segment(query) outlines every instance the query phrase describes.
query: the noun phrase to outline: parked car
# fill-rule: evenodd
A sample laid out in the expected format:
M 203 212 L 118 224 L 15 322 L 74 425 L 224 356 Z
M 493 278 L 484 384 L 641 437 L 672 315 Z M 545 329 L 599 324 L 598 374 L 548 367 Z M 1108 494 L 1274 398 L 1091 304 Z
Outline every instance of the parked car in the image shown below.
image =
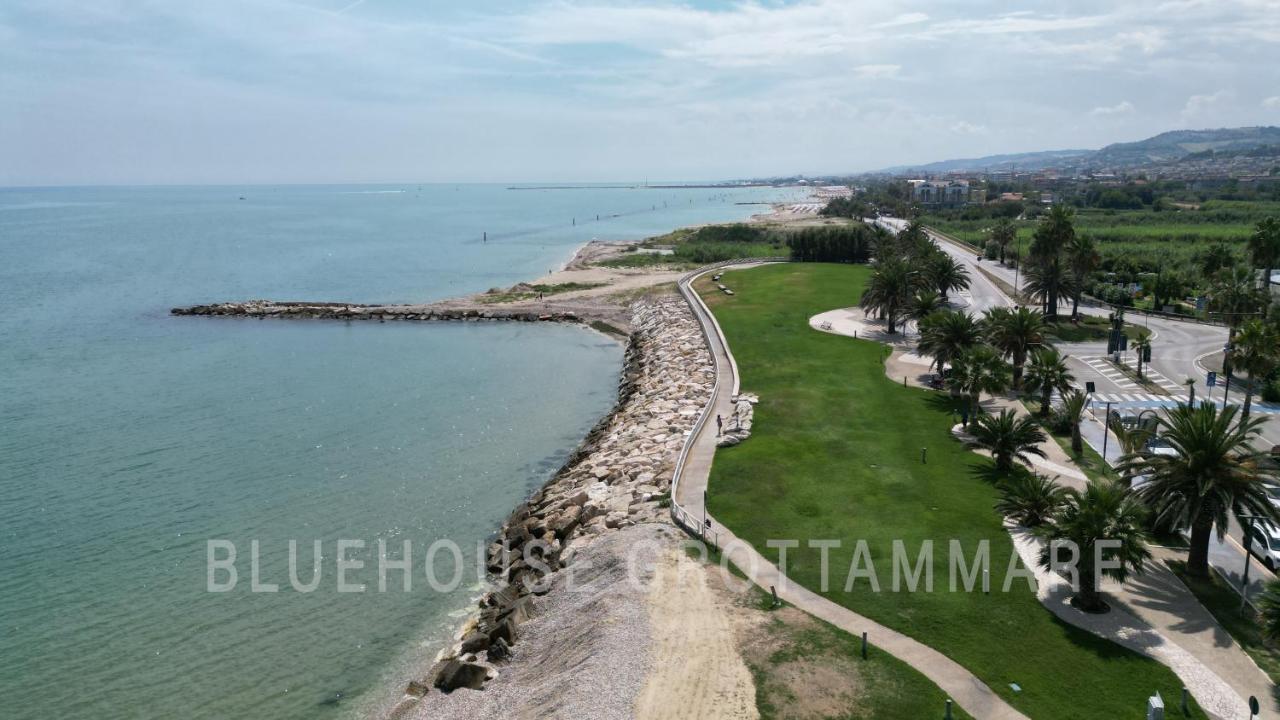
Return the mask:
M 1153 435 L 1146 441 L 1145 446 L 1147 451 L 1154 455 L 1169 456 L 1177 456 L 1177 450 L 1166 440 L 1162 437 Z
M 1269 497 L 1271 504 L 1280 509 L 1280 485 L 1264 484 L 1265 490 Z
M 1249 551 L 1261 560 L 1268 569 L 1274 571 L 1280 566 L 1280 530 L 1269 523 L 1254 523 L 1252 530 L 1245 530 L 1252 533 L 1252 542 L 1248 543 Z

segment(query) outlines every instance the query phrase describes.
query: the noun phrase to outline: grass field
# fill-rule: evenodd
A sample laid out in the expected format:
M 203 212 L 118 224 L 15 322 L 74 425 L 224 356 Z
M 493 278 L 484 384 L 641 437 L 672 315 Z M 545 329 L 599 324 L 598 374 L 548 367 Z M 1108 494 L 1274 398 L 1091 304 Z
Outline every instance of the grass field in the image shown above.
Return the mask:
M 855 304 L 869 271 L 861 266 L 789 264 L 728 273 L 736 294 L 703 293 L 722 325 L 742 373 L 742 390 L 759 394 L 754 434 L 745 444 L 718 451 L 710 480 L 709 508 L 723 522 L 773 560 L 778 552 L 765 546 L 768 539 L 800 539 L 802 547 L 788 553 L 788 575 L 813 590 L 820 590 L 820 554 L 802 544 L 809 539 L 841 539 L 842 547 L 831 550 L 828 598 L 931 645 L 968 668 L 1009 702 L 1034 719 L 1142 718 L 1147 697 L 1157 690 L 1166 698 L 1180 696 L 1181 682 L 1163 665 L 1061 622 L 1039 604 L 1024 579 L 1015 579 L 1009 593 L 1000 591 L 1014 548 L 993 507 L 997 497 L 990 464 L 951 438 L 952 404 L 947 396 L 904 387 L 887 379 L 882 369 L 883 345 L 811 331 L 806 322 L 814 313 Z M 913 561 L 924 539 L 934 542 L 935 592 L 891 593 L 892 541 L 902 539 Z M 960 540 L 970 561 L 980 540 L 990 542 L 991 593 L 949 592 L 949 540 Z M 846 593 L 845 580 L 857 540 L 866 539 L 882 590 L 873 592 L 864 577 Z M 921 448 L 928 448 L 927 464 L 921 464 Z

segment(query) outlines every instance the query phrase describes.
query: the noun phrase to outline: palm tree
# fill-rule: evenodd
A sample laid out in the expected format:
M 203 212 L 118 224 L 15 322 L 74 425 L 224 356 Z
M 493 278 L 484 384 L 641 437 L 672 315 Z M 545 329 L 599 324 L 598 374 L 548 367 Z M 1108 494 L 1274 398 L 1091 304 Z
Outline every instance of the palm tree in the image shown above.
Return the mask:
M 1256 600 L 1260 613 L 1260 622 L 1264 636 L 1271 642 L 1280 641 L 1280 580 L 1272 580 L 1266 584 L 1264 592 Z
M 1062 261 L 1062 253 L 1074 240 L 1073 210 L 1064 205 L 1055 205 L 1041 220 L 1034 234 L 1030 252 L 1032 262 L 1026 273 L 1032 293 L 1044 299 L 1046 315 L 1056 318 L 1059 296 L 1070 287 L 1070 276 Z
M 935 291 L 928 289 L 922 289 L 913 296 L 906 310 L 906 316 L 918 323 L 941 308 L 941 298 Z
M 1269 289 L 1271 276 L 1273 269 L 1280 265 L 1280 220 L 1274 217 L 1268 217 L 1259 222 L 1248 241 L 1248 250 L 1254 267 L 1264 270 L 1264 287 Z
M 1009 386 L 1011 375 L 1011 368 L 994 349 L 984 345 L 978 345 L 969 349 L 952 359 L 952 370 L 950 381 L 952 387 L 969 397 L 970 416 L 976 416 L 980 409 L 980 397 L 983 392 L 993 394 L 1005 391 Z
M 1056 317 L 1059 297 L 1073 290 L 1071 275 L 1068 270 L 1056 257 L 1050 260 L 1040 261 L 1033 257 L 1025 270 L 1022 290 L 1028 297 L 1039 302 L 1045 314 L 1050 317 Z
M 996 242 L 999 247 L 999 263 L 1004 264 L 1006 257 L 1006 253 L 1009 247 L 1016 240 L 1017 234 L 1017 229 L 1010 220 L 1006 218 L 1002 218 L 990 231 L 990 239 Z
M 920 354 L 932 357 L 934 361 L 933 366 L 940 372 L 963 353 L 979 343 L 981 336 L 979 324 L 973 317 L 964 312 L 942 310 L 933 313 L 920 322 L 920 338 L 917 349 Z
M 1066 357 L 1053 347 L 1044 347 L 1032 354 L 1026 377 L 1026 388 L 1032 392 L 1039 392 L 1041 396 L 1040 416 L 1048 416 L 1053 391 L 1066 394 L 1075 378 L 1066 365 Z
M 897 321 L 909 302 L 916 287 L 917 275 L 904 261 L 896 259 L 883 259 L 876 263 L 876 268 L 863 293 L 860 302 L 860 307 L 868 312 L 876 312 L 886 320 L 888 334 L 897 333 Z
M 1145 526 L 1145 508 L 1126 488 L 1112 481 L 1093 481 L 1082 492 L 1069 488 L 1063 508 L 1037 530 L 1037 535 L 1047 542 L 1041 551 L 1040 565 L 1052 571 L 1063 558 L 1054 556 L 1058 544 L 1067 544 L 1073 551 L 1079 586 L 1072 602 L 1086 612 L 1106 612 L 1109 608 L 1102 599 L 1099 587 L 1102 575 L 1122 582 L 1133 572 L 1141 573 L 1147 560 L 1151 557 L 1147 545 L 1150 538 Z M 1103 540 L 1118 541 L 1118 546 L 1110 544 L 1100 545 Z M 1115 565 L 1100 568 L 1097 560 Z
M 1013 367 L 1013 389 L 1021 390 L 1023 371 L 1028 353 L 1033 347 L 1043 344 L 1045 328 L 1044 317 L 1040 312 L 1023 307 L 1014 309 L 1004 308 L 993 308 L 986 315 L 984 326 L 988 340 L 998 349 L 1011 359 Z
M 1174 454 L 1155 454 L 1144 450 L 1123 457 L 1120 468 L 1125 477 L 1144 475 L 1150 479 L 1137 490 L 1138 496 L 1152 508 L 1160 525 L 1191 530 L 1188 573 L 1207 577 L 1209 539 L 1216 523 L 1220 539 L 1225 533 L 1230 513 L 1254 515 L 1274 519 L 1280 519 L 1263 486 L 1270 474 L 1258 466 L 1260 454 L 1250 446 L 1259 435 L 1260 418 L 1236 420 L 1237 407 L 1221 408 L 1206 402 L 1197 407 L 1181 404 L 1167 412 L 1160 422 L 1163 439 L 1176 450 Z
M 1144 353 L 1151 348 L 1150 332 L 1140 331 L 1139 336 L 1135 339 L 1133 347 L 1137 356 L 1137 373 L 1139 380 L 1144 379 L 1143 372 L 1143 361 Z
M 968 429 L 973 438 L 969 446 L 990 451 L 999 470 L 1005 471 L 1012 470 L 1014 459 L 1030 465 L 1029 455 L 1047 456 L 1038 446 L 1047 439 L 1045 433 L 1033 419 L 1025 416 L 1019 417 L 1013 410 L 1004 410 L 998 415 L 983 415 L 976 418 Z
M 1131 427 L 1127 426 L 1117 417 L 1108 418 L 1107 424 L 1110 431 L 1116 438 L 1123 456 L 1139 452 L 1144 448 L 1147 441 L 1152 435 L 1152 430 L 1136 425 Z
M 1080 427 L 1081 418 L 1088 401 L 1087 395 L 1076 388 L 1063 395 L 1063 412 L 1069 421 L 1071 430 L 1071 446 L 1073 454 L 1078 458 L 1083 452 L 1083 442 Z
M 1101 262 L 1101 257 L 1097 247 L 1097 243 L 1091 235 L 1077 235 L 1072 238 L 1066 250 L 1072 276 L 1072 280 L 1070 288 L 1073 302 L 1071 318 L 1078 321 L 1080 299 L 1089 276 L 1097 269 Z
M 1232 354 L 1235 366 L 1246 373 L 1248 380 L 1241 416 L 1243 420 L 1249 417 L 1256 380 L 1265 380 L 1280 364 L 1280 337 L 1274 328 L 1255 318 L 1244 324 L 1236 337 Z
M 1231 268 L 1236 264 L 1237 259 L 1232 247 L 1221 241 L 1201 251 L 1197 259 L 1201 273 L 1205 278 L 1211 278 L 1221 270 L 1225 268 Z
M 1017 473 L 1002 486 L 1002 496 L 995 506 L 998 513 L 1014 520 L 1018 525 L 1028 528 L 1039 527 L 1058 512 L 1066 502 L 1067 494 L 1066 489 L 1048 478 L 1032 473 Z
M 939 292 L 944 303 L 948 301 L 948 292 L 954 290 L 962 290 L 969 287 L 970 279 L 967 269 L 957 260 L 944 252 L 939 252 L 931 258 L 925 268 L 924 273 L 928 286 Z
M 1215 277 L 1209 291 L 1210 308 L 1214 311 L 1222 315 L 1229 328 L 1228 347 L 1232 346 L 1237 332 L 1246 319 L 1259 311 L 1264 300 L 1257 291 L 1255 278 L 1252 272 L 1246 268 L 1237 267 L 1222 271 Z M 1229 375 L 1231 371 L 1231 356 L 1229 352 L 1224 358 L 1224 375 Z

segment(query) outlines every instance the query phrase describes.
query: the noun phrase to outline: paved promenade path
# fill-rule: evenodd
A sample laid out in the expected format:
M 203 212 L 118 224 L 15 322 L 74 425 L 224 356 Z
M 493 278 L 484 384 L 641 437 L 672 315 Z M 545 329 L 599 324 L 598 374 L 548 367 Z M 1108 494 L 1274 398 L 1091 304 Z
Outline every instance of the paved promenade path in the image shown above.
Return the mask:
M 787 580 L 773 563 L 706 514 L 704 499 L 716 446 L 716 428 L 714 422 L 702 424 L 693 437 L 676 490 L 675 502 L 697 520 L 710 519 L 716 542 L 731 561 L 762 589 L 774 587 L 781 599 L 858 637 L 865 631 L 871 645 L 907 663 L 931 680 L 970 715 L 985 720 L 1025 720 L 1026 716 L 1014 709 L 969 671 L 943 654 L 909 637 L 875 622 Z M 708 417 L 719 415 L 726 417 L 732 414 L 732 398 L 740 391 L 737 367 L 714 317 L 691 286 L 698 275 L 680 282 L 680 288 L 706 332 L 716 366 L 717 388 Z

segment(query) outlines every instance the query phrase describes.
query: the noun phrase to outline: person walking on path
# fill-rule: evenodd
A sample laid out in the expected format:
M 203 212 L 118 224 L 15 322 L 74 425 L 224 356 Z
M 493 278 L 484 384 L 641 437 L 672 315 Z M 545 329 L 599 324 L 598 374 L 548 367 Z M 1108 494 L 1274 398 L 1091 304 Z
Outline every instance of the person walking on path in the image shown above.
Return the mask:
M 717 414 L 716 420 L 717 426 L 717 437 L 723 436 L 723 420 L 721 415 Z

